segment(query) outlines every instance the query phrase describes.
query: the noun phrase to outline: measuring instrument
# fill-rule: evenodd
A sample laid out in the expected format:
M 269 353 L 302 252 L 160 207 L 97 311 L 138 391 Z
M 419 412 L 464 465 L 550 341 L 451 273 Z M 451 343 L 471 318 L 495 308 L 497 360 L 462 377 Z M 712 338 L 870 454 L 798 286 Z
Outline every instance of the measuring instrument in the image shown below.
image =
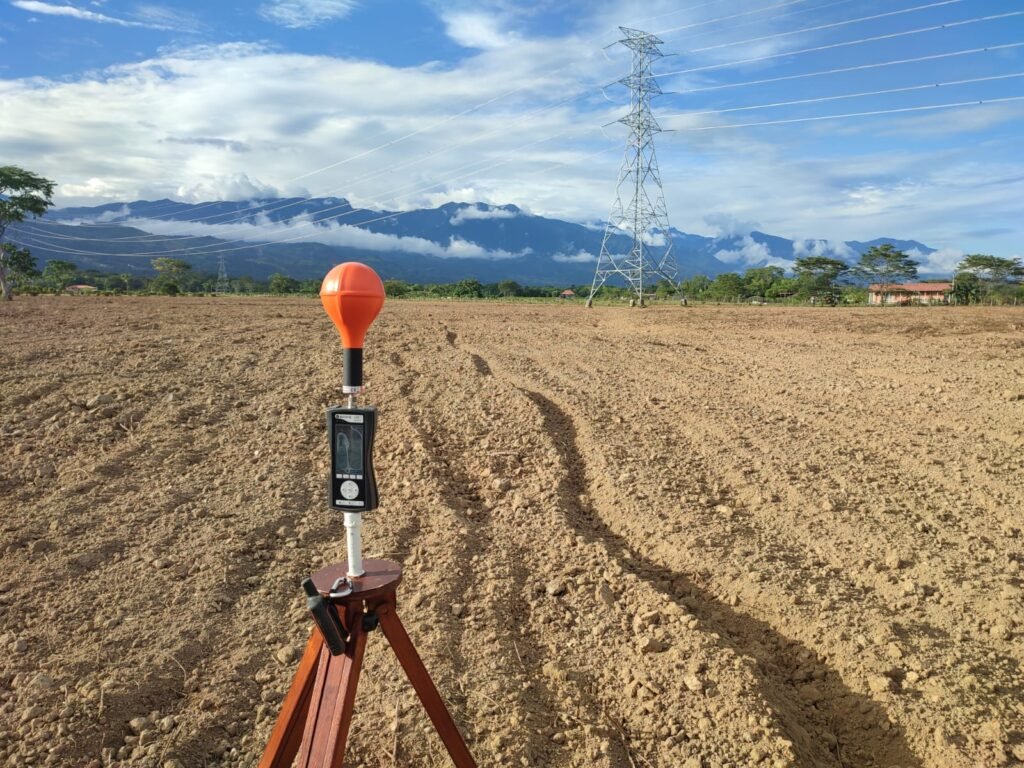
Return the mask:
M 342 341 L 344 371 L 342 393 L 348 396 L 348 404 L 327 409 L 327 432 L 330 443 L 328 501 L 332 512 L 342 511 L 346 534 L 347 562 L 327 566 L 301 582 L 315 626 L 259 764 L 259 768 L 292 768 L 293 762 L 301 768 L 342 768 L 367 636 L 380 626 L 457 768 L 477 767 L 396 612 L 396 589 L 402 578 L 401 565 L 388 560 L 362 559 L 362 513 L 377 509 L 379 500 L 373 465 L 373 448 L 379 413 L 373 406 L 359 406 L 355 400 L 363 391 L 363 346 L 366 332 L 385 302 L 383 284 L 373 269 L 352 261 L 334 267 L 323 280 L 320 295 L 324 307 L 338 329 Z

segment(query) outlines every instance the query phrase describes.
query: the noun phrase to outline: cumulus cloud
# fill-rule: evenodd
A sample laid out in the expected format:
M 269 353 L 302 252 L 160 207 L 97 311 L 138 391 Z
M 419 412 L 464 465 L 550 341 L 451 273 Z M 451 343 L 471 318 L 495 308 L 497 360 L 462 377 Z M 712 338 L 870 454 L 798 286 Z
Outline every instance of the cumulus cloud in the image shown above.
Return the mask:
M 449 223 L 454 226 L 458 226 L 466 221 L 474 220 L 509 219 L 517 217 L 519 215 L 517 211 L 510 210 L 503 208 L 496 208 L 484 206 L 471 205 L 459 209 L 454 216 L 449 219 Z
M 915 248 L 906 252 L 918 265 L 919 272 L 927 274 L 952 274 L 965 255 L 963 250 L 952 248 L 943 248 L 931 253 L 925 253 Z
M 269 199 L 281 196 L 280 191 L 272 185 L 264 183 L 258 179 L 250 179 L 246 173 L 237 173 L 211 177 L 191 186 L 180 186 L 176 193 L 179 198 L 191 202 L 198 202 L 214 200 L 237 201 Z
M 598 256 L 582 249 L 575 253 L 566 253 L 560 252 L 553 255 L 552 259 L 557 262 L 566 263 L 585 263 L 597 261 Z
M 346 17 L 358 4 L 353 0 L 272 0 L 260 6 L 259 12 L 264 19 L 288 28 L 309 28 Z
M 704 216 L 704 223 L 713 228 L 717 239 L 725 239 L 735 237 L 744 236 L 759 228 L 759 223 L 752 221 L 744 221 L 728 213 L 715 213 Z
M 443 15 L 447 35 L 454 41 L 465 48 L 488 49 L 504 48 L 509 45 L 514 39 L 512 35 L 502 29 L 499 19 L 494 15 L 481 12 L 449 12 Z
M 284 222 L 275 222 L 259 214 L 250 221 L 230 224 L 206 224 L 195 222 L 137 218 L 124 223 L 148 233 L 176 236 L 213 237 L 229 241 L 260 243 L 315 242 L 331 245 L 363 249 L 378 252 L 403 252 L 433 256 L 439 258 L 503 260 L 518 258 L 528 255 L 532 252 L 529 248 L 514 252 L 498 249 L 487 249 L 472 241 L 453 237 L 447 245 L 422 238 L 381 233 L 335 221 L 314 223 L 309 216 L 303 215 Z
M 848 260 L 856 257 L 857 253 L 844 242 L 810 238 L 795 238 L 793 242 L 793 254 L 795 258 L 806 257 L 824 257 Z
M 780 266 L 789 269 L 792 265 L 792 261 L 772 256 L 770 248 L 765 244 L 756 241 L 748 234 L 743 236 L 739 249 L 721 249 L 714 254 L 715 258 L 722 262 L 744 267 L 767 266 Z

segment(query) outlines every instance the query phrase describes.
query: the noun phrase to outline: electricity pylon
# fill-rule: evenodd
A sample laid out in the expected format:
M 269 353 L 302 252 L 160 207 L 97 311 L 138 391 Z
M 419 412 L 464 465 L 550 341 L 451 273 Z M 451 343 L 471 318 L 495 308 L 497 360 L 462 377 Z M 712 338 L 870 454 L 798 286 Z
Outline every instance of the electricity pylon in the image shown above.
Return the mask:
M 677 285 L 678 268 L 673 252 L 672 239 L 653 137 L 662 130 L 651 113 L 650 98 L 661 93 L 652 71 L 652 62 L 663 55 L 658 47 L 663 42 L 652 34 L 620 26 L 624 39 L 617 41 L 632 51 L 632 68 L 630 74 L 618 81 L 630 89 L 630 112 L 618 120 L 630 129 L 617 186 L 617 195 L 607 222 L 592 287 L 586 305 L 592 306 L 594 295 L 609 278 L 620 276 L 628 283 L 640 306 L 644 306 L 644 288 L 660 278 Z M 624 235 L 632 237 L 632 244 L 628 253 L 612 253 L 613 238 Z M 624 205 L 623 195 L 628 195 L 629 203 Z
M 230 288 L 226 267 L 226 261 L 224 256 L 222 253 L 219 258 L 218 278 L 216 285 L 216 293 L 221 294 L 229 292 Z

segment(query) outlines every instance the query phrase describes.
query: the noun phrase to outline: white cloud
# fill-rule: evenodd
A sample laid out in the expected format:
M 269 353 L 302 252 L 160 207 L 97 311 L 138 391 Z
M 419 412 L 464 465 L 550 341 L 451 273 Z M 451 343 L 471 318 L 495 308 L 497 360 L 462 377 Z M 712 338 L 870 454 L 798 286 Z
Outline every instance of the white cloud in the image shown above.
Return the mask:
M 743 237 L 739 248 L 729 250 L 723 249 L 716 252 L 713 256 L 720 261 L 742 267 L 769 266 L 780 266 L 789 269 L 792 265 L 792 261 L 773 256 L 767 244 L 756 241 L 748 234 Z
M 70 5 L 56 5 L 36 0 L 12 0 L 12 5 L 20 9 L 34 13 L 46 15 L 63 16 L 83 20 L 129 27 L 145 27 L 159 29 L 172 29 L 162 23 L 146 22 L 125 20 L 86 10 Z
M 256 179 L 252 179 L 244 173 L 213 176 L 191 186 L 180 186 L 176 193 L 178 198 L 191 202 L 199 202 L 213 200 L 240 201 L 267 199 L 280 196 L 281 192 L 275 187 Z
M 553 255 L 552 259 L 557 262 L 566 263 L 587 263 L 597 261 L 597 256 L 582 249 L 575 254 L 559 252 Z
M 915 248 L 906 252 L 918 265 L 919 272 L 927 274 L 952 274 L 965 254 L 963 250 L 952 248 L 943 248 L 929 254 L 924 253 Z
M 744 221 L 729 213 L 715 213 L 704 216 L 704 222 L 715 231 L 716 239 L 723 239 L 747 235 L 753 231 L 759 228 L 759 223 L 752 221 Z
M 129 219 L 125 224 L 153 234 L 180 236 L 214 237 L 226 240 L 254 243 L 313 242 L 380 252 L 403 252 L 433 256 L 440 258 L 501 260 L 524 257 L 532 252 L 529 248 L 515 252 L 498 249 L 487 249 L 471 241 L 453 237 L 447 246 L 421 237 L 410 237 L 374 232 L 363 228 L 336 222 L 314 223 L 307 215 L 299 216 L 285 222 L 274 222 L 260 215 L 247 222 L 228 224 L 206 224 L 194 222 L 152 219 Z
M 288 28 L 309 28 L 345 17 L 357 6 L 356 0 L 272 0 L 260 6 L 260 15 L 267 20 Z
M 627 107 L 624 88 L 609 89 L 612 104 L 586 84 L 617 81 L 628 69 L 629 53 L 620 45 L 602 55 L 600 47 L 617 39 L 619 22 L 656 30 L 706 20 L 707 9 L 688 11 L 667 0 L 579 3 L 570 6 L 579 26 L 568 32 L 541 26 L 552 5 L 479 0 L 434 0 L 427 3 L 471 47 L 458 58 L 412 66 L 393 66 L 377 61 L 286 52 L 244 42 L 161 52 L 159 56 L 89 75 L 80 80 L 0 79 L 0 101 L 21 119 L 0 125 L 0 156 L 32 158 L 34 170 L 58 181 L 59 205 L 176 197 L 179 191 L 213 195 L 226 188 L 220 181 L 241 174 L 288 195 L 298 174 L 315 195 L 345 197 L 358 206 L 399 210 L 454 202 L 512 203 L 541 215 L 591 222 L 605 217 L 613 200 L 624 132 L 604 136 L 599 127 L 620 117 Z M 822 126 L 666 133 L 656 138 L 670 219 L 681 231 L 739 237 L 753 230 L 864 241 L 881 236 L 917 239 L 931 246 L 1007 254 L 1020 250 L 1024 168 L 1018 136 L 996 122 L 995 133 L 959 134 L 955 142 L 909 141 L 891 137 L 889 116 Z M 669 37 L 666 50 L 683 50 L 698 33 L 703 47 L 736 38 L 732 24 L 704 26 Z M 279 22 L 302 24 L 352 6 L 291 4 Z M 662 81 L 664 90 L 715 84 L 732 75 L 716 71 Z M 792 21 L 744 18 L 743 37 L 754 37 Z M 982 129 L 994 121 L 969 117 L 967 108 L 941 114 L 965 129 Z M 78 3 L 74 7 L 105 11 L 119 6 Z M 699 54 L 691 57 L 696 67 L 716 60 Z M 707 107 L 719 104 L 723 94 L 712 92 Z M 387 12 L 363 3 L 366 14 Z M 657 109 L 672 112 L 670 96 Z M 699 109 L 703 95 L 686 99 Z M 843 142 L 826 141 L 841 130 Z M 285 5 L 261 0 L 266 9 Z
M 443 15 L 447 33 L 450 38 L 463 47 L 487 50 L 507 47 L 514 39 L 514 35 L 502 29 L 499 19 L 495 15 L 479 12 L 450 12 Z
M 510 219 L 520 215 L 515 211 L 502 208 L 496 208 L 484 206 L 470 205 L 458 209 L 455 215 L 450 218 L 449 223 L 454 226 L 458 226 L 466 221 L 475 220 Z
M 843 260 L 849 260 L 857 255 L 845 242 L 811 238 L 793 238 L 793 255 L 797 258 L 809 256 L 835 258 Z

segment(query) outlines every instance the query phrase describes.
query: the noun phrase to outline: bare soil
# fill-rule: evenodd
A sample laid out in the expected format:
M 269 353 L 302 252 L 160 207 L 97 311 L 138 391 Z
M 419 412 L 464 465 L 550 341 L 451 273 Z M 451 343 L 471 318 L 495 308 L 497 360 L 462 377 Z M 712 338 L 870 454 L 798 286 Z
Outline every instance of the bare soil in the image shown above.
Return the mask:
M 366 353 L 368 399 L 382 409 L 377 455 L 382 507 L 365 520 L 365 552 L 404 563 L 400 614 L 481 766 L 988 768 L 1024 764 L 1024 311 L 1009 309 L 582 308 L 578 305 L 391 302 L 369 334 Z M 315 299 L 39 298 L 0 304 L 0 764 L 15 766 L 255 766 L 311 627 L 298 581 L 345 554 L 342 525 L 323 498 L 327 458 L 323 409 L 340 402 L 341 356 L 336 333 Z M 443 766 L 448 759 L 383 639 L 371 635 L 347 765 Z

